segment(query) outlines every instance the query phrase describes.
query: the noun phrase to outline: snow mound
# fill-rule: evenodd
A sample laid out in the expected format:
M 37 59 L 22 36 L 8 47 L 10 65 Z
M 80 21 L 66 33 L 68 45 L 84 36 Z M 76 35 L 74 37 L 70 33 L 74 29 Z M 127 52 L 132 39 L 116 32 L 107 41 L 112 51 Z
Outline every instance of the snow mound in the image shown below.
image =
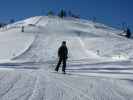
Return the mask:
M 32 17 L 22 21 L 17 22 L 8 26 L 9 29 L 1 32 L 1 41 L 1 45 L 3 49 L 2 51 L 1 49 L 1 59 L 14 58 L 21 60 L 34 61 L 38 62 L 41 61 L 51 61 L 57 59 L 57 50 L 63 40 L 67 41 L 67 45 L 69 50 L 69 59 L 71 60 L 86 59 L 94 59 L 98 60 L 102 59 L 107 58 L 111 60 L 127 60 L 131 58 L 132 58 L 133 54 L 132 52 L 133 48 L 132 49 L 133 41 L 117 35 L 117 34 L 122 31 L 107 26 L 99 23 L 95 23 L 90 21 L 84 20 L 65 18 L 67 19 L 61 19 L 57 17 L 39 16 L 35 16 L 37 17 Z M 9 33 L 11 37 L 13 37 L 12 41 L 7 42 L 7 44 L 10 44 L 10 47 L 7 45 L 3 45 L 3 41 L 2 39 L 7 40 L 12 40 L 8 38 Z M 25 28 L 25 32 L 21 34 L 21 27 L 24 26 Z M 16 42 L 15 37 L 17 38 L 18 34 L 21 39 L 19 39 L 19 42 Z M 116 53 L 122 53 L 127 55 L 122 56 L 116 55 Z M 13 48 L 14 48 L 15 52 L 14 50 L 9 48 Z M 8 50 L 6 51 L 4 52 L 4 50 Z
M 29 47 L 32 43 L 34 39 L 34 35 L 33 34 L 29 34 L 23 33 L 22 34 L 21 29 L 13 29 L 9 30 L 5 32 L 0 32 L 0 49 L 1 47 L 0 52 L 0 58 L 1 60 L 5 59 L 9 59 L 8 60 L 20 55 L 21 53 L 25 52 L 28 47 L 29 49 Z

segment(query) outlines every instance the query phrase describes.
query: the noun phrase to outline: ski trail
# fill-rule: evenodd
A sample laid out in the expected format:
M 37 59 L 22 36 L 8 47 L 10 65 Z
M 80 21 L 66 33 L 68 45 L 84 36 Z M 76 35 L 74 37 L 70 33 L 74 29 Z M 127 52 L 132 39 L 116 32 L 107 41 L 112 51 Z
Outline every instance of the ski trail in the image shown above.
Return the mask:
M 11 84 L 8 85 L 8 89 L 7 87 L 3 92 L 4 93 L 0 93 L 0 97 L 4 97 L 9 91 L 13 89 L 13 88 L 20 79 L 20 77 L 18 76 L 16 77 L 14 77 L 16 78 L 12 80 Z M 3 81 L 2 79 L 1 82 Z M 3 77 L 3 79 L 4 79 L 4 78 Z M 1 90 L 1 92 L 2 92 L 2 91 Z
M 15 88 L 17 84 L 21 79 L 21 77 L 18 73 L 18 75 L 14 75 L 13 73 L 8 75 L 7 73 L 4 73 L 5 77 L 0 81 L 0 85 L 4 84 L 2 85 L 4 86 L 0 87 L 0 90 L 4 90 L 2 91 L 0 91 L 0 94 L 1 100 L 8 100 L 3 98 L 7 97 L 6 96 L 12 92 L 13 88 Z M 6 80 L 6 84 L 5 82 Z M 2 72 L 2 74 L 3 74 L 3 73 Z M 8 78 L 9 78 L 9 79 L 8 80 Z
M 34 38 L 28 46 L 21 52 L 17 55 L 16 54 L 14 58 L 13 56 L 10 60 L 15 60 L 22 56 L 23 55 L 31 48 L 34 43 L 35 39 L 36 41 L 36 36 L 34 36 Z
M 31 95 L 29 96 L 28 100 L 36 100 L 35 97 L 39 94 L 39 90 L 37 89 L 40 89 L 38 85 L 39 85 L 39 77 L 41 76 L 36 76 L 36 82 L 35 80 L 34 88 Z M 40 100 L 44 100 L 42 99 L 37 99 Z M 42 97 L 41 96 L 41 98 L 42 98 Z
M 99 56 L 93 52 L 90 51 L 86 49 L 86 47 L 84 43 L 79 36 L 77 37 L 81 45 L 85 52 L 88 56 L 90 58 L 91 57 L 95 58 L 99 58 Z
M 38 51 L 35 49 L 39 49 L 38 46 L 40 46 L 42 42 L 42 38 L 41 40 L 40 38 L 44 37 L 43 33 L 36 33 L 33 40 L 30 45 L 31 46 L 29 46 L 20 54 L 11 59 L 12 60 L 18 60 L 19 59 L 28 61 L 30 61 L 25 59 L 27 58 L 28 59 L 27 55 L 28 56 L 32 56 L 30 58 L 34 59 L 36 57 L 34 57 L 36 53 L 34 53 Z M 44 17 L 40 17 L 40 19 L 39 17 L 35 23 L 37 25 L 43 18 Z M 43 27 L 45 27 L 49 22 L 49 21 L 48 19 Z
M 37 32 L 36 35 L 35 35 L 33 40 L 30 45 L 26 48 L 24 50 L 21 54 L 19 54 L 11 59 L 12 60 L 18 59 L 20 57 L 30 50 L 31 47 L 32 49 L 32 46 L 35 42 L 36 38 L 37 40 L 38 34 Z M 37 17 L 35 21 L 33 21 L 35 26 L 36 25 L 41 21 L 42 18 L 43 20 L 43 17 L 41 16 L 38 18 Z M 48 23 L 48 21 L 47 21 L 45 25 L 49 24 Z
M 106 78 L 102 80 L 99 79 L 99 84 L 97 84 L 98 80 L 96 80 L 93 78 L 95 81 L 91 80 L 93 81 L 89 81 L 88 82 L 87 81 L 86 79 L 86 82 L 85 83 L 85 79 L 83 84 L 83 82 L 82 82 L 79 84 L 76 83 L 77 79 L 79 80 L 80 77 L 78 76 L 74 77 L 76 76 L 70 76 L 70 78 L 68 74 L 66 78 L 66 75 L 58 75 L 58 74 L 56 75 L 52 74 L 54 75 L 50 77 L 53 77 L 51 78 L 55 80 L 55 83 L 56 81 L 61 88 L 61 83 L 64 87 L 68 87 L 66 89 L 67 92 L 69 89 L 78 95 L 79 96 L 78 98 L 80 99 L 78 100 L 82 99 L 80 97 L 81 95 L 81 97 L 85 97 L 86 98 L 82 98 L 84 100 L 110 100 L 110 99 L 113 100 L 124 100 L 126 99 L 125 96 L 121 95 L 125 92 L 121 92 L 119 88 L 119 86 L 112 81 L 107 81 L 106 79 L 108 78 Z M 75 84 L 70 81 L 74 80 L 72 81 L 76 80 L 75 81 L 76 84 Z M 105 82 L 104 91 L 103 88 L 102 83 L 103 85 Z M 87 84 L 84 84 L 87 82 L 88 83 L 88 86 Z M 82 86 L 86 85 L 84 86 L 86 86 L 86 88 Z M 97 96 L 95 95 L 98 94 Z M 82 78 L 80 79 L 82 80 Z M 125 95 L 127 95 L 126 93 Z M 115 88 L 116 87 L 118 88 Z
M 24 49 L 24 51 L 12 58 L 9 60 L 16 60 L 20 58 L 22 56 L 26 54 L 24 53 L 26 53 L 31 49 L 34 44 L 35 40 L 36 42 L 37 35 L 37 33 L 34 37 L 34 38 L 29 46 Z
M 57 77 L 59 76 L 53 77 L 53 73 L 51 76 L 51 73 L 46 73 L 48 74 L 44 76 L 48 78 L 45 79 L 50 81 L 48 82 L 53 84 L 49 85 L 49 88 L 45 89 L 47 90 L 46 93 L 50 92 L 51 96 L 52 95 L 54 96 L 52 97 L 50 96 L 46 98 L 49 98 L 48 100 L 54 100 L 52 99 L 57 100 L 67 100 L 66 97 L 67 96 L 69 96 L 69 100 L 73 100 L 72 99 L 74 100 L 74 98 L 80 98 L 78 99 L 81 100 L 79 99 L 88 100 L 90 99 L 91 100 L 91 98 L 82 92 L 83 91 L 78 88 L 73 88 L 70 84 L 65 82 L 60 78 Z M 70 90 L 72 93 L 73 94 L 70 94 Z M 54 94 L 51 94 L 52 93 Z M 78 96 L 79 94 L 79 97 Z M 51 99 L 50 98 L 51 97 Z
M 76 75 L 66 75 L 57 73 L 53 73 L 49 72 L 52 70 L 46 71 L 45 69 L 41 69 L 39 70 L 33 71 L 25 70 L 21 71 L 17 70 L 12 72 L 14 78 L 15 80 L 17 76 L 19 80 L 15 83 L 13 82 L 11 82 L 15 84 L 10 88 L 8 92 L 4 94 L 1 98 L 1 100 L 8 100 L 10 96 L 10 100 L 124 100 L 128 98 L 128 100 L 132 100 L 131 98 L 133 97 L 132 94 L 133 92 L 131 86 L 132 88 L 132 84 L 122 80 L 118 80 L 102 77 L 91 77 Z M 6 78 L 1 81 L 0 82 L 0 83 L 6 81 L 7 77 L 11 78 L 9 76 L 5 76 Z M 21 77 L 18 77 L 19 74 Z M 126 91 L 130 91 L 131 92 L 126 92 Z M 14 73 L 18 73 L 18 74 L 14 74 Z M 2 89 L 0 86 L 0 90 Z M 8 83 L 7 81 L 6 85 Z M 122 89 L 123 91 L 120 90 Z M 0 92 L 1 94 L 1 90 Z
M 48 75 L 47 77 L 47 72 L 45 71 L 43 72 L 42 70 L 38 70 L 38 72 L 37 70 L 35 74 L 36 78 L 36 81 L 34 87 L 34 88 L 31 95 L 28 100 L 49 100 L 51 99 L 46 99 L 50 97 L 46 97 L 48 96 L 46 95 L 48 90 L 51 89 L 51 90 L 54 88 L 51 88 L 55 85 L 51 85 L 52 83 L 50 78 L 49 77 Z
M 84 98 L 84 100 L 91 100 L 93 98 L 91 98 L 83 92 L 84 91 L 77 87 L 75 88 L 69 83 L 71 82 L 67 82 L 63 80 L 56 77 L 56 78 L 53 79 L 57 82 L 58 82 L 68 88 L 67 89 L 66 91 L 68 91 L 68 89 L 72 90 L 75 94 L 76 92 L 76 95 L 79 95 L 79 99 L 83 98 L 82 99 Z M 60 86 L 59 83 L 58 85 Z M 83 97 L 80 97 L 81 96 Z
M 9 100 L 9 96 L 10 98 L 10 100 L 29 100 L 27 99 L 32 93 L 35 81 L 35 76 L 34 76 L 28 73 L 31 71 L 24 71 L 26 72 L 19 71 L 15 72 L 17 71 L 12 71 L 11 74 L 11 76 L 6 76 L 6 78 L 12 78 L 8 81 L 7 79 L 2 80 L 4 81 L 2 82 L 6 81 L 5 85 L 3 85 L 3 87 L 2 87 L 1 86 L 0 90 L 2 90 L 2 88 L 4 89 L 4 91 L 2 92 L 6 91 L 4 95 L 0 97 L 1 99 L 2 100 Z M 5 90 L 4 88 L 4 87 L 5 87 L 5 88 Z M 8 86 L 6 87 L 5 86 Z M 9 87 L 11 88 L 8 88 Z
M 37 19 L 34 23 L 34 25 L 38 25 L 36 24 L 39 23 L 43 17 L 41 16 L 38 18 Z

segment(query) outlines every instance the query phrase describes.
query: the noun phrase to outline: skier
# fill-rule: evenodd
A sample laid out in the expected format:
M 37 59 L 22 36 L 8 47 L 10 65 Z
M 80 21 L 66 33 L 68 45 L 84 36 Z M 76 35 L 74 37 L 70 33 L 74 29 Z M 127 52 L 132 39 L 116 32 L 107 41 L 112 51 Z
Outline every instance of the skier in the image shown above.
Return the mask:
M 58 50 L 58 54 L 59 60 L 57 65 L 55 69 L 55 71 L 59 72 L 58 71 L 61 63 L 63 62 L 62 71 L 64 75 L 65 73 L 66 65 L 66 61 L 68 57 L 68 50 L 66 45 L 66 41 L 63 41 L 62 44 Z
M 21 31 L 22 32 L 24 32 L 24 26 L 22 26 Z

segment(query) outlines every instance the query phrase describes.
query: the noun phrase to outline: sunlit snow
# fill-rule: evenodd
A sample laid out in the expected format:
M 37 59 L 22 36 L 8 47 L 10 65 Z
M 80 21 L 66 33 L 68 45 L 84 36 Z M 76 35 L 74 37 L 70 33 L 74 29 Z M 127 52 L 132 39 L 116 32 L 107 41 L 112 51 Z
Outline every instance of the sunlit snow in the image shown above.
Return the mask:
M 67 18 L 62 19 L 57 17 L 49 16 L 36 16 L 8 25 L 0 29 L 0 100 L 133 100 L 133 62 L 132 60 L 133 56 L 133 40 L 117 35 L 123 31 L 113 28 L 109 27 L 103 24 L 97 23 L 90 21 L 81 19 Z M 57 56 L 57 52 L 58 48 L 63 40 L 67 41 L 67 45 L 69 52 L 67 64 L 66 75 L 63 75 L 60 69 L 59 73 L 55 73 L 54 70 L 58 60 Z M 24 32 L 21 32 L 23 25 L 24 27 Z

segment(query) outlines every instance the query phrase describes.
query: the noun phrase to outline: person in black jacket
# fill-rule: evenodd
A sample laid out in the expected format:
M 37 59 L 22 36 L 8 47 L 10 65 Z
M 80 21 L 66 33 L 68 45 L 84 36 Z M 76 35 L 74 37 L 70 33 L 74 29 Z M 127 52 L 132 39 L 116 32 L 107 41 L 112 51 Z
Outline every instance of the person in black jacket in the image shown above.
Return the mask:
M 61 63 L 63 62 L 62 71 L 65 75 L 66 63 L 66 61 L 68 57 L 68 50 L 66 45 L 66 41 L 63 41 L 62 44 L 58 50 L 58 54 L 59 60 L 57 65 L 55 69 L 55 71 L 59 72 L 58 71 Z

